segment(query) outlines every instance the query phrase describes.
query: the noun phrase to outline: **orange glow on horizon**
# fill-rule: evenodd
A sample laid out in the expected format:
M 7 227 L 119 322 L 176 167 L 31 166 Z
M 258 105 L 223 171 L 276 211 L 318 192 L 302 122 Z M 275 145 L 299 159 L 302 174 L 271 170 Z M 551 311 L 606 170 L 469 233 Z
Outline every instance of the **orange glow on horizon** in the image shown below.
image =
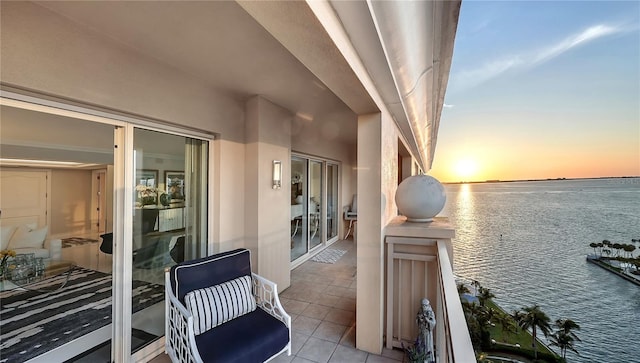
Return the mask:
M 619 158 L 612 158 L 608 155 L 600 155 L 593 153 L 578 155 L 571 155 L 567 152 L 561 153 L 539 152 L 530 153 L 526 156 L 521 153 L 495 152 L 495 153 L 485 150 L 474 153 L 467 153 L 473 155 L 473 159 L 457 155 L 440 155 L 435 158 L 433 167 L 428 173 L 442 182 L 481 182 L 491 180 L 538 180 L 564 178 L 570 179 L 574 178 L 627 177 L 640 177 L 640 157 L 633 155 L 623 155 Z

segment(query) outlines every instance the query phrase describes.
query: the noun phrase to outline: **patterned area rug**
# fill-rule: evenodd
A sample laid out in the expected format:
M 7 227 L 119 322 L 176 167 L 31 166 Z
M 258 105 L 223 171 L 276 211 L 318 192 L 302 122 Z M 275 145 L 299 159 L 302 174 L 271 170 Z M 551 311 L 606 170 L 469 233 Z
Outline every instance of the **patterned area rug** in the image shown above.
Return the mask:
M 112 275 L 83 268 L 76 268 L 69 272 L 34 283 L 28 286 L 30 290 L 17 289 L 0 292 L 0 362 L 23 362 L 52 350 L 111 323 L 112 287 Z M 132 283 L 132 304 L 134 313 L 162 301 L 164 297 L 164 286 L 135 280 Z
M 343 250 L 331 248 L 328 248 L 314 256 L 311 260 L 312 261 L 330 264 L 337 262 L 346 252 L 346 250 Z
M 72 237 L 70 238 L 66 238 L 62 239 L 62 248 L 72 247 L 75 246 L 82 245 L 90 243 L 94 243 L 98 242 L 98 240 L 85 238 L 77 237 Z

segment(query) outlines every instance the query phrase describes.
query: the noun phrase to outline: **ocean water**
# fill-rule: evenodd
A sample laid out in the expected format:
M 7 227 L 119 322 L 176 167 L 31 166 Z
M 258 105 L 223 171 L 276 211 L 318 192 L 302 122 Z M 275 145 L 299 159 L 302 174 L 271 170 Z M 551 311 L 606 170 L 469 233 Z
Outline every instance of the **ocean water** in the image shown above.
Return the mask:
M 569 352 L 566 359 L 570 362 L 603 362 L 640 363 L 640 287 L 585 261 L 586 254 L 594 252 L 589 243 L 607 239 L 613 242 L 632 244 L 631 239 L 640 239 L 640 178 L 617 178 L 613 179 L 598 179 L 446 185 L 447 202 L 441 215 L 448 216 L 456 231 L 454 242 L 454 272 L 459 278 L 478 281 L 496 295 L 495 301 L 508 312 L 538 303 L 551 320 L 568 317 L 579 323 L 582 329 L 576 333 L 582 341 L 575 344 L 580 355 Z M 640 244 L 636 243 L 635 256 L 640 253 Z

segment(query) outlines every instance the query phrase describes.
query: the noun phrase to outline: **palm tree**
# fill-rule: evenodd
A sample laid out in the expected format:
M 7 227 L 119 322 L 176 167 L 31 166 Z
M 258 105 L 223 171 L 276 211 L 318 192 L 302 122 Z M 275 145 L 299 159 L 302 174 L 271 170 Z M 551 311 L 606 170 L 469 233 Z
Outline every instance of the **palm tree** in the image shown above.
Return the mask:
M 574 321 L 570 319 L 558 319 L 555 321 L 555 325 L 558 329 L 558 331 L 562 332 L 569 335 L 570 336 L 575 340 L 577 341 L 581 341 L 573 331 L 574 330 L 580 330 L 580 325 Z
M 594 249 L 594 256 L 597 257 L 597 253 L 596 249 L 598 246 L 598 244 L 594 242 L 593 242 L 588 245 Z
M 622 247 L 622 245 L 618 243 L 614 243 L 612 246 L 612 248 L 616 250 L 616 254 L 615 256 L 616 258 L 619 257 L 620 250 Z
M 476 351 L 482 350 L 490 344 L 489 321 L 486 308 L 474 303 L 463 302 L 462 305 L 473 346 Z
M 457 290 L 459 295 L 465 294 L 466 293 L 470 293 L 470 291 L 468 287 L 462 283 L 458 283 L 457 286 Z
M 480 287 L 479 290 L 479 295 L 477 296 L 480 304 L 480 306 L 485 306 L 486 301 L 495 297 L 495 295 L 488 288 Z
M 539 305 L 536 304 L 530 307 L 526 307 L 522 308 L 522 312 L 518 321 L 519 326 L 523 329 L 532 329 L 532 344 L 534 351 L 534 356 L 537 360 L 537 346 L 536 342 L 537 334 L 537 330 L 540 329 L 545 336 L 548 336 L 551 330 L 550 321 L 549 317 L 540 309 Z
M 549 344 L 559 347 L 561 351 L 561 355 L 563 359 L 566 359 L 566 353 L 567 349 L 571 350 L 578 354 L 577 350 L 575 349 L 574 342 L 574 338 L 567 334 L 561 331 L 554 332 L 550 337 L 551 343 Z
M 520 323 L 519 323 L 524 317 L 524 315 L 522 311 L 520 310 L 513 310 L 511 314 L 511 316 L 519 326 Z
M 626 253 L 627 251 L 628 258 L 633 258 L 633 251 L 637 250 L 635 245 L 627 244 L 625 244 L 623 248 Z
M 497 322 L 501 325 L 501 329 L 503 336 L 503 341 L 507 341 L 506 338 L 512 333 L 517 333 L 517 326 L 515 322 L 513 317 L 506 313 L 502 313 L 497 316 Z
M 597 246 L 600 250 L 600 257 L 602 257 L 602 249 L 604 246 L 604 244 L 600 242 L 596 244 L 598 245 Z

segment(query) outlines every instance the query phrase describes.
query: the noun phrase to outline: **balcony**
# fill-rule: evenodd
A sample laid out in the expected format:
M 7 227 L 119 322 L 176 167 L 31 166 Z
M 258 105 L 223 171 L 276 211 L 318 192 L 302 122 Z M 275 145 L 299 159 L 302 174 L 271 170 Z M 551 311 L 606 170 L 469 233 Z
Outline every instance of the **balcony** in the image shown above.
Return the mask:
M 455 236 L 455 232 L 444 218 L 436 218 L 430 223 L 407 223 L 404 217 L 397 217 L 385 227 L 386 257 L 386 348 L 399 348 L 414 341 L 418 332 L 415 320 L 422 298 L 428 298 L 435 314 L 436 322 L 434 333 L 434 340 L 437 362 L 475 362 L 475 356 L 458 293 L 453 271 L 453 250 L 451 239 Z
M 291 272 L 291 286 L 280 294 L 282 303 L 293 320 L 292 343 L 292 357 L 279 356 L 272 362 L 290 362 L 296 358 L 316 362 L 381 362 L 394 363 L 403 361 L 403 351 L 398 348 L 400 344 L 388 339 L 380 354 L 369 353 L 355 348 L 356 300 L 356 247 L 352 240 L 342 240 L 329 247 L 348 251 L 335 264 L 329 264 L 307 261 Z M 469 336 L 452 269 L 451 239 L 453 232 L 444 221 L 437 221 L 432 224 L 404 224 L 401 218 L 387 225 L 387 241 L 387 245 L 392 254 L 387 254 L 388 265 L 398 266 L 391 277 L 388 273 L 385 278 L 404 282 L 393 286 L 400 287 L 402 299 L 394 299 L 394 317 L 403 316 L 401 320 L 395 319 L 389 325 L 400 328 L 401 338 L 409 343 L 416 338 L 415 316 L 425 291 L 433 306 L 437 321 L 435 335 L 437 362 L 475 362 L 475 357 Z M 164 354 L 151 361 L 155 363 L 170 362 Z M 386 335 L 398 336 L 397 330 Z M 421 264 L 427 265 L 426 270 Z

